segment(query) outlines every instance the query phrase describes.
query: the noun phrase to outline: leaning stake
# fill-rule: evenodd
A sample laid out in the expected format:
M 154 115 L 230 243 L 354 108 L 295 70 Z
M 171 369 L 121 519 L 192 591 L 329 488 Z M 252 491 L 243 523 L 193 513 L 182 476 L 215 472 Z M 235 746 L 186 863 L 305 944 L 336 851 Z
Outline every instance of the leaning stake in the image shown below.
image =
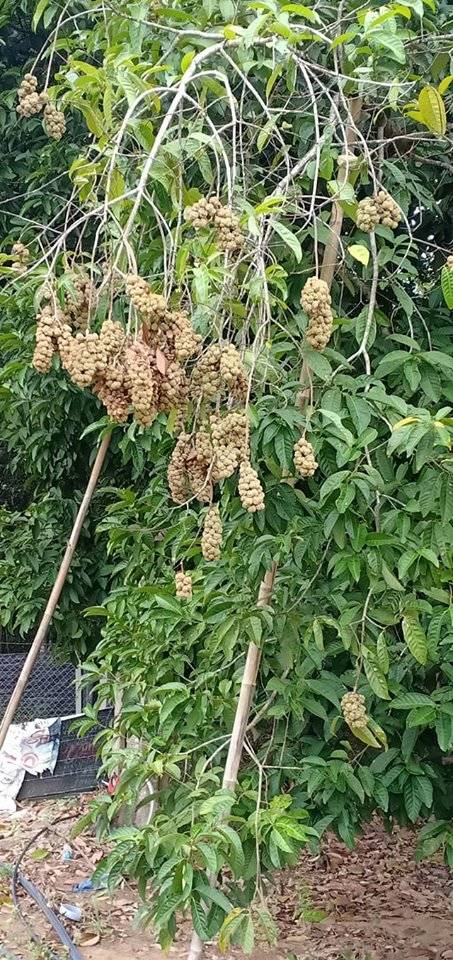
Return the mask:
M 111 431 L 104 436 L 100 445 L 81 504 L 78 511 L 70 537 L 53 587 L 48 602 L 31 647 L 5 712 L 0 728 L 0 751 L 3 746 L 9 729 L 21 700 L 25 688 L 46 636 L 53 615 L 61 594 L 79 538 L 81 531 L 105 458 L 111 437 Z

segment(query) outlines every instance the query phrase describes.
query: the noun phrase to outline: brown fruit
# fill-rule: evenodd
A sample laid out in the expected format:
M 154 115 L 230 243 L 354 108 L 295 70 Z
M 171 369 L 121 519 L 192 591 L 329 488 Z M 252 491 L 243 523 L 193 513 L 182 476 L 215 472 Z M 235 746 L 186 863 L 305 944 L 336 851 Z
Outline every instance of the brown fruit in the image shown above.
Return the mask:
M 304 477 L 309 477 L 313 476 L 318 466 L 311 443 L 304 438 L 306 437 L 301 437 L 296 443 L 294 447 L 294 464 L 298 473 Z
M 331 308 L 331 299 L 328 286 L 326 282 L 316 277 L 311 277 L 307 281 L 302 291 L 301 298 L 301 304 L 309 318 L 309 322 L 306 333 L 306 339 L 313 349 L 323 351 L 328 344 L 333 328 L 333 320 Z
M 368 197 L 361 200 L 358 205 L 356 222 L 358 228 L 365 232 L 371 232 L 380 221 L 380 217 L 378 207 L 374 198 Z
M 264 509 L 264 492 L 257 473 L 251 465 L 249 461 L 243 461 L 240 466 L 239 480 L 238 489 L 241 502 L 245 510 L 253 513 Z
M 175 575 L 175 588 L 176 596 L 180 599 L 190 599 L 192 596 L 192 580 L 191 576 L 179 570 Z
M 208 561 L 214 561 L 219 559 L 220 555 L 222 540 L 222 524 L 219 511 L 219 507 L 216 503 L 207 512 L 204 523 L 201 547 L 204 559 Z
M 47 103 L 44 109 L 44 122 L 46 133 L 51 139 L 60 140 L 66 131 L 66 123 L 64 115 L 61 111 L 57 109 L 53 103 Z
M 369 719 L 366 712 L 364 696 L 355 692 L 348 692 L 342 697 L 341 704 L 342 713 L 346 723 L 351 727 L 363 727 L 367 725 Z

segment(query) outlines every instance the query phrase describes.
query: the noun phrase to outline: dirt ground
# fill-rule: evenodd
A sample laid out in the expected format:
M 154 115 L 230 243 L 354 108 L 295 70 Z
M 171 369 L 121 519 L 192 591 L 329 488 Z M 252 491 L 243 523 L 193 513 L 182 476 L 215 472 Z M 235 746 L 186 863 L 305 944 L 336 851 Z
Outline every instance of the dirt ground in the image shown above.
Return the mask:
M 278 946 L 259 945 L 254 955 L 255 960 L 416 960 L 453 960 L 453 875 L 440 863 L 414 863 L 415 832 L 400 829 L 389 835 L 377 821 L 367 827 L 352 854 L 335 837 L 328 837 L 319 858 L 305 853 L 296 869 L 278 874 L 268 902 L 280 931 Z M 133 923 L 138 900 L 134 888 L 125 884 L 112 897 L 103 891 L 74 894 L 73 885 L 89 877 L 102 856 L 102 848 L 94 838 L 86 835 L 70 840 L 73 815 L 84 810 L 87 800 L 29 803 L 11 819 L 0 821 L 0 862 L 13 864 L 35 832 L 58 817 L 68 818 L 37 839 L 29 848 L 20 867 L 23 873 L 38 886 L 57 913 L 62 902 L 79 905 L 83 914 L 80 924 L 64 921 L 69 934 L 77 943 L 85 960 L 141 960 L 161 960 L 162 954 L 151 932 L 139 932 Z M 32 941 L 31 934 L 12 903 L 9 878 L 0 872 L 0 945 L 18 960 L 44 960 L 49 955 Z M 63 955 L 44 920 L 26 895 L 20 894 L 21 911 L 48 946 Z M 183 928 L 181 938 L 169 952 L 170 959 L 181 960 L 186 956 L 186 936 Z M 214 945 L 207 945 L 205 956 L 211 960 L 218 955 Z M 61 860 L 65 844 L 71 844 L 72 859 Z

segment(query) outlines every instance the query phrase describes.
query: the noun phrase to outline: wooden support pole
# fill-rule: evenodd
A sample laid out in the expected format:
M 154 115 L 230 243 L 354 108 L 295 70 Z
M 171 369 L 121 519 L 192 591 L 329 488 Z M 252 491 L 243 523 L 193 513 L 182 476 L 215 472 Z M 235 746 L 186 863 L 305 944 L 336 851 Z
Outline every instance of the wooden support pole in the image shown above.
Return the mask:
M 261 651 L 253 642 L 249 644 L 234 722 L 224 773 L 222 785 L 223 789 L 235 790 L 237 784 L 239 769 L 243 751 L 249 715 L 257 680 L 261 657 Z M 277 565 L 275 561 L 266 573 L 260 585 L 257 606 L 264 607 L 270 603 L 277 571 Z M 203 942 L 194 930 L 192 937 L 187 960 L 199 960 L 203 953 Z M 211 874 L 209 878 L 212 886 L 216 883 L 216 877 Z
M 101 443 L 93 465 L 87 486 L 75 520 L 73 528 L 53 587 L 46 607 L 31 647 L 5 712 L 0 728 L 0 751 L 3 746 L 9 729 L 21 700 L 23 693 L 47 634 L 48 629 L 63 588 L 80 535 L 85 518 L 104 462 L 111 437 L 111 433 L 106 433 Z

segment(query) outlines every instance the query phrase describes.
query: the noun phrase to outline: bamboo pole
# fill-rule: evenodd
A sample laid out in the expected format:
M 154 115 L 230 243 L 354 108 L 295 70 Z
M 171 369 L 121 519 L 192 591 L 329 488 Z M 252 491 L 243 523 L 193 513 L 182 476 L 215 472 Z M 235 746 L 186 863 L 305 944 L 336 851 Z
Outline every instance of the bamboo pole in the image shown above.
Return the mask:
M 80 535 L 85 518 L 104 462 L 111 437 L 111 431 L 104 436 L 95 459 L 84 495 L 78 511 L 70 537 L 55 581 L 44 612 L 33 642 L 5 712 L 0 728 L 0 751 L 3 746 L 9 729 L 21 700 L 23 693 L 47 634 L 48 629 L 63 588 Z
M 236 787 L 247 727 L 248 719 L 253 698 L 261 659 L 261 651 L 252 641 L 248 648 L 246 662 L 243 675 L 230 743 L 223 776 L 222 788 L 234 791 Z M 270 602 L 277 572 L 277 565 L 274 561 L 271 567 L 265 574 L 260 586 L 257 602 L 257 607 L 267 606 Z M 188 955 L 188 960 L 198 960 L 202 956 L 204 945 L 197 933 L 193 931 L 191 942 Z M 216 877 L 212 873 L 209 878 L 211 884 L 215 885 Z

